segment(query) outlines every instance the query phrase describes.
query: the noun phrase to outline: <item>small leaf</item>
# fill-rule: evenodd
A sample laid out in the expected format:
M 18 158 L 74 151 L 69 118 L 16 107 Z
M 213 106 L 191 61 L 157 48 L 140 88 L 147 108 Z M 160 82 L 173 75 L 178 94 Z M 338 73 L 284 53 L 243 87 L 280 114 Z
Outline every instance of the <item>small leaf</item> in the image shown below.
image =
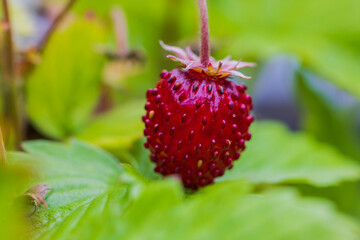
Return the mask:
M 120 148 L 125 148 L 130 147 L 131 143 L 142 136 L 143 123 L 141 121 L 141 117 L 144 112 L 144 101 L 140 100 L 132 100 L 134 101 L 124 102 L 118 107 L 103 115 L 99 116 L 92 121 L 83 131 L 79 133 L 77 137 L 102 147 L 111 151 L 115 151 Z
M 160 174 L 154 172 L 155 164 L 149 159 L 150 152 L 144 147 L 145 139 L 141 139 L 133 143 L 134 144 L 128 148 L 130 149 L 122 149 L 114 152 L 114 154 L 124 161 L 129 163 L 136 170 L 138 174 L 140 174 L 144 177 L 151 180 L 157 180 L 161 178 Z
M 98 24 L 93 20 L 82 20 L 78 19 L 65 29 L 60 30 L 54 33 L 44 53 L 42 62 L 29 77 L 26 84 L 27 108 L 30 119 L 41 132 L 48 136 L 59 139 L 65 138 L 73 135 L 81 129 L 88 120 L 97 102 L 100 90 L 101 77 L 101 73 L 104 57 L 95 52 L 95 45 L 104 40 L 104 32 Z
M 352 180 L 356 180 L 360 178 L 360 169 L 359 165 L 342 155 L 333 148 L 325 144 L 320 143 L 304 133 L 292 133 L 280 124 L 269 122 L 260 122 L 253 124 L 252 131 L 253 138 L 249 142 L 247 147 L 240 159 L 235 162 L 233 169 L 229 171 L 221 178 L 217 181 L 226 181 L 240 179 L 246 179 L 254 183 L 280 183 L 284 182 L 303 183 L 319 186 L 331 186 L 343 181 Z

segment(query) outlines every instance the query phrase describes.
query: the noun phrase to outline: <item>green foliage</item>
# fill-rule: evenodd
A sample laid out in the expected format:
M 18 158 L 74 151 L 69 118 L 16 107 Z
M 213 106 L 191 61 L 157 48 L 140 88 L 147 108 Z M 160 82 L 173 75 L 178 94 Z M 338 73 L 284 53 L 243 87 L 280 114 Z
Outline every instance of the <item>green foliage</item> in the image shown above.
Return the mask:
M 143 138 L 141 139 L 136 141 L 127 149 L 118 149 L 117 151 L 113 151 L 113 153 L 117 156 L 123 161 L 130 164 L 136 171 L 139 174 L 145 178 L 149 180 L 157 180 L 161 178 L 160 174 L 154 172 L 155 165 L 149 158 L 149 151 L 145 148 L 144 147 L 144 143 L 147 141 Z
M 271 1 L 265 0 L 241 1 L 209 1 L 210 29 L 215 48 L 222 51 L 213 51 L 214 55 L 220 58 L 230 54 L 234 57 L 249 60 L 253 59 L 259 62 L 280 53 L 287 53 L 295 55 L 302 63 L 314 72 L 319 74 L 339 87 L 360 98 L 360 83 L 358 79 L 360 75 L 359 64 L 360 49 L 359 18 L 357 13 L 360 5 L 358 0 L 334 1 L 330 3 L 325 0 L 307 0 L 301 1 L 291 0 L 287 1 L 279 0 Z M 127 15 L 129 26 L 130 44 L 134 47 L 143 46 L 148 60 L 145 72 L 127 80 L 130 86 L 129 90 L 139 96 L 143 91 L 157 80 L 158 71 L 165 66 L 170 66 L 164 58 L 164 54 L 159 54 L 160 48 L 157 43 L 161 39 L 167 42 L 182 41 L 196 46 L 198 33 L 198 9 L 193 2 L 184 0 L 170 1 L 160 0 L 155 4 L 143 0 L 129 1 L 118 1 L 108 0 L 104 2 L 92 1 L 81 1 L 76 8 L 82 12 L 88 9 L 93 9 L 106 17 L 113 5 L 118 4 L 123 7 Z
M 290 33 L 282 38 L 280 34 L 275 36 L 267 34 L 263 35 L 251 34 L 244 36 L 234 37 L 237 41 L 229 43 L 225 51 L 230 51 L 232 48 L 235 55 L 247 55 L 252 58 L 265 59 L 277 54 L 288 53 L 295 55 L 299 59 L 302 64 L 310 69 L 314 72 L 322 76 L 340 88 L 355 96 L 360 99 L 360 86 L 356 76 L 360 76 L 360 71 L 354 66 L 358 65 L 358 57 L 351 48 L 338 44 L 333 41 L 314 36 L 309 37 L 301 35 Z M 239 51 L 234 48 L 239 45 L 245 47 Z M 298 41 L 300 37 L 303 41 Z
M 317 188 L 310 185 L 295 185 L 301 192 L 303 194 L 308 196 L 312 196 L 326 198 L 330 200 L 336 204 L 338 210 L 345 213 L 360 219 L 360 205 L 358 204 L 360 197 L 359 182 L 345 182 L 338 185 L 330 187 Z
M 303 125 L 305 130 L 319 140 L 330 144 L 346 155 L 358 161 L 360 160 L 359 140 L 356 131 L 356 110 L 359 103 L 354 100 L 349 101 L 349 96 L 344 96 L 344 94 L 337 93 L 333 98 L 319 91 L 319 84 L 314 82 L 313 76 L 308 72 L 303 70 L 298 72 L 297 77 L 297 86 L 298 98 L 302 105 L 303 119 Z M 319 196 L 326 197 L 336 202 L 339 208 L 343 211 L 355 216 L 360 217 L 360 208 L 358 201 L 360 194 L 358 182 L 347 182 L 334 187 L 315 189 L 308 186 L 301 186 L 299 187 L 304 193 Z M 332 88 L 331 92 L 336 91 Z M 326 83 L 319 83 L 324 85 Z
M 280 53 L 291 53 L 298 57 L 303 64 L 335 84 L 339 87 L 360 98 L 360 82 L 357 80 L 360 73 L 358 66 L 360 53 L 357 44 L 348 44 L 346 41 L 347 38 L 359 39 L 358 29 L 359 25 L 354 23 L 359 21 L 358 14 L 350 13 L 359 9 L 359 2 L 355 0 L 347 0 L 343 2 L 331 2 L 331 4 L 324 0 L 288 1 L 283 1 L 279 0 L 270 2 L 265 0 L 259 0 L 257 1 L 238 1 L 235 3 L 229 1 L 223 8 L 224 11 L 234 11 L 239 10 L 240 14 L 232 15 L 232 23 L 238 22 L 236 36 L 232 37 L 233 41 L 227 45 L 229 47 L 223 50 L 228 52 L 235 51 L 234 54 L 244 54 L 258 58 L 265 58 Z
M 181 0 L 179 1 L 157 0 L 156 3 L 151 1 L 135 0 L 130 1 L 126 0 L 122 0 L 118 1 L 112 0 L 99 1 L 95 0 L 79 1 L 75 7 L 76 12 L 83 13 L 89 9 L 93 10 L 108 20 L 113 28 L 113 24 L 110 20 L 110 12 L 114 7 L 119 6 L 124 9 L 127 21 L 129 46 L 132 50 L 136 50 L 145 56 L 145 64 L 140 72 L 135 73 L 123 80 L 126 82 L 127 89 L 116 97 L 123 100 L 125 95 L 132 96 L 143 97 L 146 90 L 154 85 L 158 79 L 160 71 L 168 66 L 174 65 L 169 60 L 165 58 L 166 54 L 160 47 L 159 40 L 170 41 L 178 40 L 180 36 L 178 28 L 180 26 L 179 22 L 183 16 L 184 5 L 185 1 Z M 111 46 L 115 49 L 115 37 L 112 33 L 111 40 Z M 178 11 L 169 11 L 175 7 Z M 196 9 L 193 4 L 191 7 L 195 10 Z
M 356 136 L 354 109 L 345 109 L 321 94 L 303 71 L 297 74 L 297 92 L 305 113 L 301 115 L 305 131 L 293 133 L 278 123 L 256 121 L 251 130 L 253 137 L 241 157 L 228 172 L 213 185 L 196 192 L 185 191 L 176 177 L 164 179 L 153 171 L 154 164 L 149 160 L 149 152 L 143 146 L 141 117 L 145 100 L 128 100 L 144 95 L 147 88 L 154 86 L 161 69 L 172 66 L 157 42 L 161 40 L 171 44 L 178 40 L 182 46 L 191 45 L 194 49 L 198 42 L 198 10 L 193 1 L 177 0 L 143 1 L 90 0 L 77 2 L 74 7 L 76 14 L 83 15 L 88 10 L 93 10 L 103 20 L 75 17 L 56 31 L 42 57 L 42 62 L 36 66 L 25 83 L 27 110 L 31 124 L 45 136 L 60 140 L 75 136 L 88 144 L 77 140 L 61 143 L 42 140 L 26 142 L 23 146 L 25 153 L 15 152 L 9 154 L 10 168 L 0 172 L 0 239 L 18 239 L 22 238 L 39 239 L 277 239 L 304 239 L 345 240 L 360 239 L 359 223 L 339 211 L 359 217 L 358 207 L 360 167 L 354 160 L 359 160 L 359 141 Z M 229 54 L 259 63 L 277 54 L 290 53 L 298 59 L 301 67 L 325 78 L 333 84 L 360 99 L 360 45 L 359 0 L 328 1 L 322 0 L 285 0 L 222 1 L 208 0 L 214 57 L 220 58 Z M 115 49 L 115 35 L 106 30 L 114 27 L 109 14 L 115 5 L 121 5 L 127 16 L 130 49 L 142 52 L 146 57 L 145 67 L 121 80 L 126 82 L 121 89 L 109 89 L 115 107 L 108 112 L 92 117 L 102 89 L 103 54 L 97 52 L 99 43 L 107 43 L 106 49 Z M 52 188 L 46 196 L 47 210 L 42 205 L 35 215 L 25 221 L 22 206 L 13 204 L 19 195 L 40 182 Z M 19 166 L 32 172 L 31 178 L 21 170 Z M 20 17 L 14 21 L 15 25 L 24 20 Z M 113 156 L 98 148 L 107 149 Z M 309 196 L 329 198 L 325 200 Z M 286 184 L 292 187 L 280 187 Z
M 315 84 L 311 81 L 310 74 L 304 71 L 298 72 L 297 87 L 299 98 L 302 104 L 304 113 L 303 122 L 304 128 L 318 139 L 322 141 L 331 143 L 335 147 L 342 151 L 345 154 L 354 158 L 355 159 L 360 160 L 360 148 L 359 150 L 360 141 L 356 133 L 353 129 L 356 129 L 356 110 L 359 105 L 358 103 L 348 104 L 350 105 L 345 107 L 340 104 L 338 98 L 334 99 L 329 99 L 329 97 L 319 92 L 319 91 Z M 345 96 L 341 99 L 346 102 L 344 98 Z
M 246 179 L 255 183 L 279 183 L 284 182 L 301 183 L 305 183 L 317 186 L 327 186 L 335 184 L 341 181 L 360 179 L 360 168 L 356 163 L 351 161 L 329 146 L 318 142 L 311 137 L 303 133 L 291 133 L 285 128 L 279 124 L 268 122 L 262 122 L 253 124 L 252 131 L 253 139 L 249 142 L 246 150 L 238 161 L 234 163 L 234 168 L 221 178 L 221 181 L 239 179 Z
M 140 117 L 144 114 L 144 108 L 145 102 L 142 100 L 135 100 L 124 103 L 113 109 L 109 112 L 99 116 L 92 120 L 90 124 L 77 135 L 79 138 L 95 144 L 109 150 L 115 150 L 119 148 L 126 148 L 130 146 L 132 142 L 142 136 L 142 132 L 143 124 Z
M 53 142 L 43 141 L 39 141 L 27 142 L 23 147 L 27 151 L 28 155 L 14 153 L 10 154 L 11 160 L 15 165 L 27 165 L 38 177 L 31 182 L 32 185 L 43 183 L 49 186 L 51 189 L 46 198 L 49 208 L 38 212 L 36 218 L 33 222 L 34 229 L 39 233 L 46 229 L 49 230 L 62 225 L 61 222 L 67 218 L 76 219 L 80 210 L 89 207 L 94 201 L 109 194 L 116 189 L 126 189 L 129 183 L 136 178 L 127 175 L 115 158 L 99 149 L 77 141 L 71 141 L 69 146 Z
M 29 175 L 24 169 L 20 168 L 14 168 L 12 167 L 8 169 L 4 169 L 0 168 L 0 221 L 0 239 L 21 239 L 25 236 L 26 230 L 28 226 L 23 216 L 24 212 L 14 204 L 14 199 L 22 193 L 26 181 L 28 181 Z
M 161 183 L 147 188 L 134 202 L 125 214 L 123 220 L 111 222 L 117 226 L 115 235 L 104 235 L 110 238 L 138 239 L 145 235 L 150 239 L 265 239 L 281 239 L 285 238 L 294 239 L 307 239 L 313 237 L 317 239 L 340 239 L 344 236 L 348 239 L 356 239 L 355 226 L 344 220 L 341 216 L 334 214 L 332 208 L 320 201 L 307 199 L 303 201 L 291 191 L 284 189 L 257 195 L 250 194 L 249 186 L 241 182 L 231 182 L 208 188 L 203 192 L 184 201 L 174 189 L 174 185 Z
M 72 135 L 81 129 L 88 119 L 94 109 L 100 92 L 101 72 L 103 61 L 103 56 L 95 52 L 97 44 L 104 40 L 104 31 L 98 23 L 94 20 L 78 19 L 70 25 L 54 34 L 45 50 L 41 64 L 35 70 L 27 80 L 26 89 L 27 110 L 31 121 L 42 133 L 53 138 L 61 139 Z
M 359 1 L 355 0 L 336 1 L 316 0 L 306 0 L 302 1 L 292 0 L 259 0 L 249 1 L 245 0 L 233 1 L 213 1 L 208 2 L 209 10 L 211 35 L 214 42 L 215 50 L 222 49 L 213 53 L 220 58 L 230 54 L 234 57 L 259 62 L 276 55 L 286 53 L 294 55 L 303 64 L 314 72 L 360 99 L 360 84 L 358 80 L 360 73 L 358 66 L 360 62 L 359 31 L 359 16 L 357 12 L 360 6 Z M 181 30 L 180 35 L 186 38 L 195 37 L 198 31 L 198 18 L 197 9 L 191 1 L 179 1 L 178 7 L 170 12 L 174 14 L 181 12 L 176 27 Z
M 46 198 L 48 209 L 40 209 L 32 219 L 33 227 L 31 234 L 33 239 L 66 239 L 70 238 L 101 239 L 138 239 L 145 236 L 150 239 L 218 239 L 223 237 L 227 239 L 260 239 L 266 237 L 277 239 L 287 238 L 296 239 L 307 239 L 311 237 L 318 239 L 357 239 L 358 227 L 353 221 L 335 211 L 331 204 L 325 201 L 299 197 L 294 189 L 276 188 L 270 191 L 254 193 L 251 184 L 236 180 L 218 183 L 188 197 L 183 192 L 180 182 L 175 179 L 147 182 L 142 181 L 134 169 L 128 166 L 122 168 L 115 158 L 99 149 L 78 141 L 73 141 L 68 145 L 46 141 L 34 141 L 23 144 L 27 154 L 11 153 L 10 157 L 12 164 L 36 167 L 37 178 L 30 184 L 44 183 L 52 188 Z M 260 126 L 256 126 L 264 133 L 268 127 L 265 140 L 280 126 Z M 340 169 L 346 169 L 350 163 L 341 163 L 339 159 L 329 161 L 330 167 L 333 163 Z M 265 172 L 260 168 L 253 171 L 254 177 Z M 306 166 L 311 169 L 313 162 L 305 159 Z M 332 177 L 331 183 L 345 179 Z M 287 171 L 291 173 L 292 169 L 283 169 L 282 179 Z M 312 181 L 323 183 L 319 177 Z M 290 134 L 283 129 L 285 136 Z M 316 174 L 323 175 L 320 170 Z M 321 165 L 326 169 L 326 163 Z M 349 177 L 352 172 L 348 170 Z

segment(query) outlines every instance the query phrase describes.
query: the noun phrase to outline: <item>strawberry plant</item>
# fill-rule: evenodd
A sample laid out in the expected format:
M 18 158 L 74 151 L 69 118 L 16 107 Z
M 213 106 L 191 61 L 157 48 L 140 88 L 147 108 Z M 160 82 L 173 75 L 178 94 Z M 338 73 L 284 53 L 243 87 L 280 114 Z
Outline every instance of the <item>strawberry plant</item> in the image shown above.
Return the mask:
M 357 240 L 360 235 L 359 181 L 360 177 L 360 122 L 358 81 L 359 47 L 358 1 L 352 0 L 331 3 L 323 0 L 301 1 L 212 1 L 198 0 L 199 12 L 194 6 L 194 2 L 182 0 L 87 1 L 79 0 L 57 1 L 1 0 L 0 46 L 1 58 L 0 81 L 0 239 L 280 239 Z M 242 57 L 250 62 L 230 60 L 229 54 L 238 59 Z M 166 51 L 171 52 L 167 57 L 176 63 L 165 60 Z

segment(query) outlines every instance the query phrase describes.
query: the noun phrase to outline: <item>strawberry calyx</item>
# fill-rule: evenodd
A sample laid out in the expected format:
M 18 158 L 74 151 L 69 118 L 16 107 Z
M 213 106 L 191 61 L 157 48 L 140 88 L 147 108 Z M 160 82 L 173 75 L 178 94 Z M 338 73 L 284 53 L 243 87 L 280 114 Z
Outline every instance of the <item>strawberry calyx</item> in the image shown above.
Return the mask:
M 163 49 L 173 53 L 175 55 L 168 55 L 167 58 L 177 62 L 181 63 L 180 68 L 183 68 L 184 71 L 193 71 L 207 75 L 209 77 L 217 79 L 218 78 L 224 78 L 230 76 L 236 76 L 245 79 L 251 79 L 251 77 L 247 76 L 240 72 L 235 70 L 248 67 L 253 67 L 257 64 L 250 62 L 244 62 L 241 60 L 237 61 L 233 60 L 228 56 L 222 60 L 217 61 L 212 57 L 209 58 L 209 62 L 207 66 L 203 66 L 201 63 L 200 57 L 193 52 L 190 47 L 186 47 L 185 50 L 181 48 L 173 46 L 166 45 L 163 41 L 160 41 L 160 45 L 161 45 Z

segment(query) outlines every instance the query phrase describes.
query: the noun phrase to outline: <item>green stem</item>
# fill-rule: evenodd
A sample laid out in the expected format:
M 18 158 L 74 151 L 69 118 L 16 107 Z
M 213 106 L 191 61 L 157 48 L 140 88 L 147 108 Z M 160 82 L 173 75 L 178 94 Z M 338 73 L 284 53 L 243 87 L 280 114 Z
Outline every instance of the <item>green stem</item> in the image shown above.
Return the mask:
M 3 110 L 5 122 L 5 130 L 4 128 L 5 140 L 6 142 L 12 140 L 17 148 L 19 147 L 22 139 L 22 120 L 21 116 L 20 107 L 21 95 L 18 94 L 18 88 L 16 80 L 15 57 L 11 24 L 10 18 L 8 0 L 2 0 L 3 10 L 3 29 L 4 33 L 3 52 L 2 86 L 3 90 Z
M 0 126 L 0 168 L 5 168 L 7 165 L 7 161 L 5 145 L 4 143 L 2 131 Z
M 49 28 L 44 35 L 39 44 L 38 49 L 39 52 L 42 52 L 47 44 L 52 34 L 62 20 L 67 14 L 73 5 L 75 4 L 76 0 L 69 0 L 58 14 L 54 19 L 51 24 Z

